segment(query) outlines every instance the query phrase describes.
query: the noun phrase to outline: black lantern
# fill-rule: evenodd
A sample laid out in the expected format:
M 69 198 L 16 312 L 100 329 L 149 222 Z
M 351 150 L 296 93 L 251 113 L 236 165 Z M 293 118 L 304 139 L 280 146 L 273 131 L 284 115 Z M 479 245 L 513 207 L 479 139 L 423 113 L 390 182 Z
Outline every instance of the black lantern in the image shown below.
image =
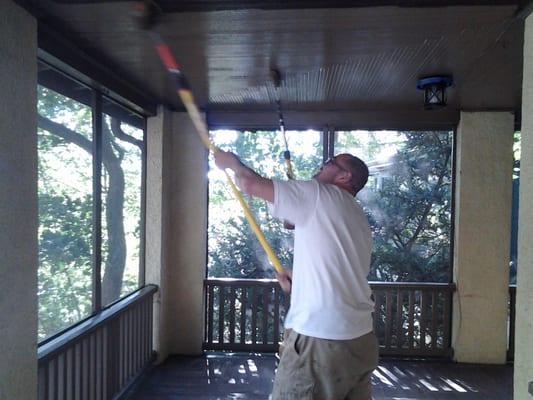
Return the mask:
M 417 81 L 417 88 L 422 90 L 424 90 L 424 108 L 428 110 L 440 108 L 446 106 L 446 88 L 453 84 L 453 78 L 450 76 L 432 76 L 428 77 L 422 78 Z

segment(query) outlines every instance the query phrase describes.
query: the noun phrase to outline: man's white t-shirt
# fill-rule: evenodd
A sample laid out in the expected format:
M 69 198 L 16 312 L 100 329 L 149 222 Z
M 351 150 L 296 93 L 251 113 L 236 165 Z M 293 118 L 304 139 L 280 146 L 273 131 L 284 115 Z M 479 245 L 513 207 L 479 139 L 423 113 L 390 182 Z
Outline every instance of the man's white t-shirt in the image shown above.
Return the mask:
M 290 309 L 285 322 L 285 327 L 305 335 L 323 339 L 346 340 L 359 337 L 372 331 L 372 313 L 374 305 L 370 297 L 371 292 L 367 279 L 369 271 L 372 243 L 371 232 L 367 218 L 362 209 L 348 192 L 333 185 L 320 183 L 316 180 L 304 181 L 274 181 L 274 202 L 268 206 L 273 217 L 290 221 L 295 227 L 294 259 Z

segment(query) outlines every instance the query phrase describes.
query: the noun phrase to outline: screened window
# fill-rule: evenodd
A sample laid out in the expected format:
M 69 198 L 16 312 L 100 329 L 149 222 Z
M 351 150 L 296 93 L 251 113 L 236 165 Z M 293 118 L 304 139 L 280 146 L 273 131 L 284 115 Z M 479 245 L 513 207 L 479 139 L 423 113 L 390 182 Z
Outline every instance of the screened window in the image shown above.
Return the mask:
M 449 282 L 451 278 L 450 244 L 451 226 L 452 154 L 453 132 L 348 131 L 337 132 L 334 147 L 335 154 L 347 152 L 358 156 L 368 164 L 370 174 L 369 182 L 358 197 L 369 218 L 374 241 L 370 280 L 385 281 Z
M 38 297 L 39 301 L 39 342 L 98 312 L 102 308 L 142 286 L 142 200 L 145 119 L 43 63 L 39 63 L 38 110 L 38 145 L 39 247 Z M 93 121 L 102 121 L 101 126 L 94 126 Z M 96 166 L 101 158 L 101 167 Z
M 39 115 L 38 144 L 39 243 L 38 297 L 39 301 L 39 339 L 44 339 L 89 316 L 92 312 L 92 232 L 93 208 L 92 183 L 93 179 L 92 160 L 92 111 L 90 107 L 62 95 L 43 86 L 38 86 L 38 111 Z M 79 90 L 88 90 L 81 86 Z
M 238 203 L 227 185 L 224 173 L 216 168 L 211 159 L 209 177 L 208 267 L 208 277 L 261 278 L 274 277 L 274 272 L 265 253 L 250 228 Z M 246 132 L 229 130 L 219 130 L 211 132 L 213 143 L 225 150 L 231 150 L 240 156 L 243 162 L 264 176 L 286 180 L 284 159 L 282 155 L 285 148 L 283 137 L 279 132 L 271 131 Z M 322 134 L 317 131 L 288 131 L 287 134 L 295 176 L 299 179 L 310 179 L 322 162 Z M 249 205 L 261 228 L 283 265 L 292 266 L 293 231 L 284 229 L 282 223 L 268 216 L 265 201 L 247 198 Z
M 140 286 L 141 214 L 142 161 L 143 155 L 143 121 L 141 117 L 130 116 L 130 123 L 122 121 L 120 117 L 113 115 L 113 109 L 120 106 L 104 98 L 104 117 L 102 121 L 102 217 L 102 304 L 107 305 L 134 290 Z
M 451 232 L 452 151 L 453 133 L 446 131 L 413 132 L 385 131 L 337 131 L 333 143 L 322 144 L 329 136 L 314 132 L 290 132 L 289 141 L 297 179 L 311 179 L 323 160 L 323 146 L 332 149 L 332 154 L 350 153 L 359 157 L 369 165 L 370 175 L 366 188 L 356 196 L 369 216 L 374 241 L 370 280 L 381 281 L 449 282 L 451 278 L 450 242 Z M 274 272 L 256 239 L 245 220 L 239 205 L 226 186 L 223 174 L 212 163 L 209 178 L 208 277 L 264 278 L 273 276 Z M 285 179 L 281 154 L 284 149 L 283 139 L 279 132 L 258 132 L 216 131 L 211 133 L 215 143 L 222 148 L 236 152 L 246 164 L 264 176 Z M 268 217 L 264 201 L 252 199 L 250 204 L 273 248 L 285 266 L 292 265 L 292 232 L 284 229 L 281 223 Z

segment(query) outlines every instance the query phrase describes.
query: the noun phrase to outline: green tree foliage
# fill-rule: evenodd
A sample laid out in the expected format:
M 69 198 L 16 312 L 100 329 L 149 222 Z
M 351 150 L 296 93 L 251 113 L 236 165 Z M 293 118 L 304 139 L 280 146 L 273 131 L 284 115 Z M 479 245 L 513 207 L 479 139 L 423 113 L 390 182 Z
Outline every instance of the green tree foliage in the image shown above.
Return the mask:
M 362 196 L 362 202 L 369 218 L 373 233 L 374 244 L 370 279 L 384 281 L 413 281 L 446 282 L 450 279 L 450 235 L 451 213 L 451 161 L 452 135 L 447 132 L 404 132 L 405 140 L 403 145 L 392 159 L 391 167 L 382 172 L 381 182 L 368 188 Z
M 55 194 L 53 191 L 48 193 L 42 193 L 39 197 L 40 228 L 39 233 L 39 254 L 40 262 L 38 286 L 39 304 L 39 335 L 41 339 L 52 333 L 57 332 L 87 316 L 91 310 L 91 279 L 92 275 L 91 254 L 92 226 L 91 222 L 92 212 L 92 200 L 90 196 L 79 198 L 72 198 L 66 193 Z
M 251 230 L 233 196 L 228 189 L 224 180 L 210 180 L 210 190 L 208 272 L 210 277 L 267 278 L 274 278 L 274 272 L 268 261 L 267 256 Z M 245 132 L 235 135 L 221 133 L 213 135 L 214 141 L 224 149 L 234 151 L 249 165 L 262 175 L 285 180 L 285 168 L 282 154 L 285 149 L 282 138 L 279 133 L 270 131 L 259 131 L 257 132 Z M 255 199 L 248 199 L 250 207 L 266 237 L 283 265 L 289 268 L 292 264 L 293 235 L 291 231 L 284 229 L 282 223 L 269 217 L 265 202 Z M 314 174 L 321 161 L 320 134 L 316 132 L 294 132 L 287 135 L 296 144 L 307 142 L 310 153 L 303 153 L 297 146 L 291 148 L 294 173 L 301 179 L 308 179 Z
M 373 174 L 366 189 L 358 196 L 368 215 L 373 232 L 374 246 L 370 276 L 370 280 L 393 281 L 421 281 L 448 282 L 450 275 L 451 174 L 452 133 L 447 132 L 402 132 L 395 141 L 386 144 L 395 148 L 395 155 L 385 163 L 373 162 L 383 148 L 379 132 L 369 132 L 364 141 L 355 133 L 342 136 L 336 144 L 335 153 L 350 152 L 360 156 L 368 162 Z M 210 181 L 209 276 L 215 277 L 258 278 L 273 276 L 273 272 L 256 240 L 238 208 L 233 205 L 235 201 L 221 183 Z M 239 154 L 245 163 L 264 175 L 284 179 L 281 170 L 283 164 L 278 154 L 283 150 L 281 138 L 277 132 L 244 132 L 218 144 Z M 280 223 L 269 218 L 264 202 L 253 200 L 251 206 L 272 246 L 286 267 L 292 264 L 292 233 L 283 229 Z M 309 179 L 316 171 L 321 162 L 322 149 L 317 141 L 315 151 L 301 153 L 293 157 L 294 167 L 298 179 Z
M 38 107 L 39 201 L 40 212 L 39 247 L 40 260 L 39 273 L 39 339 L 43 339 L 90 315 L 92 308 L 92 228 L 93 224 L 92 171 L 93 153 L 91 108 L 39 85 Z M 129 222 L 131 234 L 137 240 L 132 243 L 131 253 L 138 257 L 140 218 L 140 168 L 129 164 L 141 164 L 142 141 L 134 138 L 122 131 L 121 122 L 114 118 L 105 117 L 103 127 L 102 149 L 103 167 L 103 252 L 102 304 L 106 305 L 119 298 L 125 288 L 131 291 L 137 287 L 137 281 L 132 275 L 125 276 L 127 248 L 126 243 L 125 219 Z M 136 147 L 138 151 L 126 150 L 126 145 Z M 130 176 L 137 173 L 138 177 Z

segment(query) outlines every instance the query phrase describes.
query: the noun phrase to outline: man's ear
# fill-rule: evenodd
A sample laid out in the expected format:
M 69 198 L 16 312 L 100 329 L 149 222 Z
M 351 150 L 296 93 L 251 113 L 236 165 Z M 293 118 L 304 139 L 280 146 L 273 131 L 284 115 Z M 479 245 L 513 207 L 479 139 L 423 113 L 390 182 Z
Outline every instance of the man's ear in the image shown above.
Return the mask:
M 351 184 L 352 177 L 352 173 L 347 171 L 342 171 L 342 172 L 338 177 L 338 179 L 339 183 L 346 184 Z

